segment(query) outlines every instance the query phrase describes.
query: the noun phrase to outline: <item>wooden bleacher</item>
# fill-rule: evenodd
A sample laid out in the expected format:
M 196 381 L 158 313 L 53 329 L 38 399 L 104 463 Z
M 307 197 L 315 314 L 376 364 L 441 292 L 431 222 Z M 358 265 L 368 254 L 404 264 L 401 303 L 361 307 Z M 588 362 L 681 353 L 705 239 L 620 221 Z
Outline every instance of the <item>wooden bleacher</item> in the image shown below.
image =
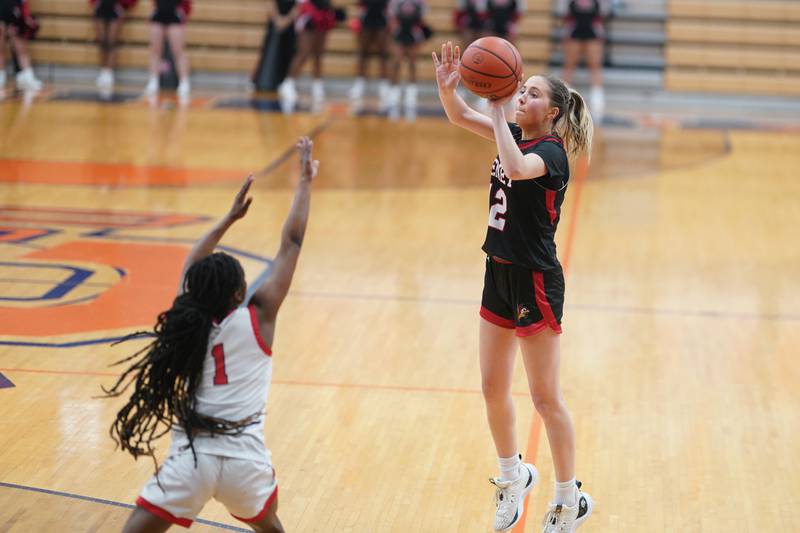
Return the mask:
M 267 15 L 265 0 L 195 0 L 187 31 L 188 50 L 193 71 L 240 73 L 248 74 L 256 63 L 265 31 Z M 58 65 L 92 67 L 97 64 L 97 48 L 94 42 L 94 29 L 87 0 L 31 0 L 31 7 L 41 24 L 39 36 L 29 44 L 35 65 Z M 543 69 L 550 56 L 551 0 L 529 0 L 517 43 L 525 62 L 526 74 Z M 118 68 L 146 69 L 148 64 L 149 16 L 152 8 L 150 0 L 140 0 L 135 9 L 130 12 L 123 26 L 118 54 Z M 424 80 L 433 80 L 432 68 L 427 68 L 430 54 L 443 40 L 459 41 L 452 25 L 452 11 L 456 0 L 429 0 L 430 11 L 426 19 L 436 33 L 421 49 L 417 75 Z M 356 66 L 356 38 L 343 24 L 329 34 L 328 50 L 324 59 L 325 77 L 353 77 Z M 354 16 L 357 8 L 348 5 L 348 16 Z M 371 64 L 371 71 L 377 74 L 377 65 Z
M 666 89 L 682 91 L 748 93 L 793 96 L 800 95 L 800 2 L 789 0 L 669 0 L 668 9 L 665 84 Z

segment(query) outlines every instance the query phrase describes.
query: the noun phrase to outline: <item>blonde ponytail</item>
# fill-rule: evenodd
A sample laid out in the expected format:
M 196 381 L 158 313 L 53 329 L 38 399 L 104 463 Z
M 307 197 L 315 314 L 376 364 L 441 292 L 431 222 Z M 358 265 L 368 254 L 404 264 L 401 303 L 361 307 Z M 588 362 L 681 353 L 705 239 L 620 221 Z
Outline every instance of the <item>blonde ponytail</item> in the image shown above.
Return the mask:
M 590 157 L 594 129 L 592 117 L 584 100 L 578 92 L 566 85 L 564 81 L 553 75 L 544 76 L 550 86 L 550 96 L 551 104 L 560 110 L 552 125 L 555 132 L 563 141 L 568 155 L 571 160 L 577 159 L 578 155 L 585 154 Z
M 574 158 L 581 154 L 586 154 L 590 159 L 594 127 L 592 118 L 585 102 L 581 95 L 573 89 L 569 87 L 569 101 L 566 114 L 557 121 L 555 129 L 557 133 L 564 141 L 570 158 Z

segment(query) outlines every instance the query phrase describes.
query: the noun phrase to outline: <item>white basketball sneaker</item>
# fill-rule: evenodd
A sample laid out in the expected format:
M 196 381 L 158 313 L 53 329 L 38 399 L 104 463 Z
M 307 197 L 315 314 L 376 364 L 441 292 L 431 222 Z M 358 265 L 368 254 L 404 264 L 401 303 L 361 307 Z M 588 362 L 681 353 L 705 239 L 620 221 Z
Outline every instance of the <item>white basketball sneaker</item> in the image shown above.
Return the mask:
M 404 103 L 404 116 L 407 121 L 415 121 L 417 114 L 417 98 L 418 92 L 416 84 L 409 84 L 405 86 Z
M 592 514 L 593 506 L 593 501 L 590 495 L 580 491 L 581 482 L 576 482 L 578 492 L 576 505 L 572 507 L 560 505 L 551 504 L 549 509 L 545 515 L 542 524 L 542 533 L 574 533 L 582 523 Z
M 391 94 L 391 86 L 387 80 L 381 79 L 378 84 L 378 88 L 379 100 L 378 109 L 379 113 L 387 113 L 390 103 Z
M 101 91 L 110 91 L 113 89 L 114 81 L 114 77 L 112 69 L 104 69 L 99 70 L 99 74 L 96 80 L 96 84 L 97 88 Z
M 354 114 L 360 112 L 363 106 L 363 98 L 365 86 L 365 80 L 361 77 L 357 77 L 354 82 L 353 86 L 349 89 L 348 95 L 350 106 L 350 111 Z
M 278 87 L 278 91 L 280 106 L 283 113 L 288 114 L 293 113 L 298 99 L 298 95 L 293 78 L 287 77 L 283 81 Z
M 530 463 L 521 463 L 518 479 L 511 481 L 502 481 L 498 478 L 491 478 L 490 482 L 497 487 L 495 496 L 496 512 L 493 527 L 496 532 L 503 532 L 512 529 L 520 519 L 524 509 L 524 500 L 538 481 L 538 470 Z
M 311 113 L 319 113 L 324 108 L 325 102 L 325 88 L 322 79 L 315 79 L 312 81 L 311 92 Z
M 42 87 L 42 82 L 36 78 L 32 69 L 28 68 L 17 73 L 16 78 L 16 85 L 19 90 L 28 91 L 39 91 Z
M 191 85 L 189 79 L 184 79 L 179 82 L 176 93 L 180 101 L 185 102 L 190 99 L 191 91 Z
M 144 90 L 144 95 L 149 98 L 157 96 L 159 89 L 159 81 L 158 77 L 150 77 L 146 86 Z
M 395 121 L 399 119 L 400 115 L 401 92 L 401 88 L 395 85 L 390 87 L 388 96 L 387 113 L 390 120 Z

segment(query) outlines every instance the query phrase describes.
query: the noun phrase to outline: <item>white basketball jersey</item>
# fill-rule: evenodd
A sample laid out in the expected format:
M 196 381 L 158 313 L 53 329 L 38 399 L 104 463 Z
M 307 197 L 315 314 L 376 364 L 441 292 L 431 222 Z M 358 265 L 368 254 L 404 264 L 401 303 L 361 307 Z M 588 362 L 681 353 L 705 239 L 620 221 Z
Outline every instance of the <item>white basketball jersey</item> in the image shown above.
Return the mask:
M 254 422 L 236 435 L 210 435 L 206 432 L 199 432 L 194 439 L 195 452 L 270 462 L 270 454 L 264 443 L 264 420 L 266 403 L 272 375 L 272 352 L 262 339 L 255 307 L 239 307 L 211 330 L 200 386 L 196 390 L 195 411 L 200 414 L 230 421 L 250 419 Z M 188 450 L 189 441 L 184 431 L 178 427 L 174 427 L 172 433 L 172 444 L 171 453 L 182 453 Z

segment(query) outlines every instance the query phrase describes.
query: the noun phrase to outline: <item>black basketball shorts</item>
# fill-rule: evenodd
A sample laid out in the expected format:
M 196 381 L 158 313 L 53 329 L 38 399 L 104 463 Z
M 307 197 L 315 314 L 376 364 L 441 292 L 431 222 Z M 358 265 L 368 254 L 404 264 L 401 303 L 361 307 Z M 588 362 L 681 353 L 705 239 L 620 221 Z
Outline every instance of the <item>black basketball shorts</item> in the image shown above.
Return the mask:
M 94 17 L 104 21 L 112 21 L 122 17 L 124 13 L 124 9 L 118 4 L 117 0 L 100 0 L 96 5 L 94 12 Z
M 186 16 L 182 8 L 177 5 L 177 3 L 167 2 L 157 2 L 156 8 L 151 17 L 151 22 L 163 25 L 181 24 L 185 22 Z
M 560 268 L 543 272 L 534 271 L 528 268 L 487 257 L 483 294 L 481 305 L 480 316 L 492 324 L 509 329 L 516 329 L 516 336 L 523 337 L 533 335 L 548 327 L 557 333 L 562 333 L 561 325 L 565 289 L 563 272 Z
M 8 25 L 18 25 L 21 14 L 21 9 L 19 0 L 0 0 L 0 23 L 4 23 Z

